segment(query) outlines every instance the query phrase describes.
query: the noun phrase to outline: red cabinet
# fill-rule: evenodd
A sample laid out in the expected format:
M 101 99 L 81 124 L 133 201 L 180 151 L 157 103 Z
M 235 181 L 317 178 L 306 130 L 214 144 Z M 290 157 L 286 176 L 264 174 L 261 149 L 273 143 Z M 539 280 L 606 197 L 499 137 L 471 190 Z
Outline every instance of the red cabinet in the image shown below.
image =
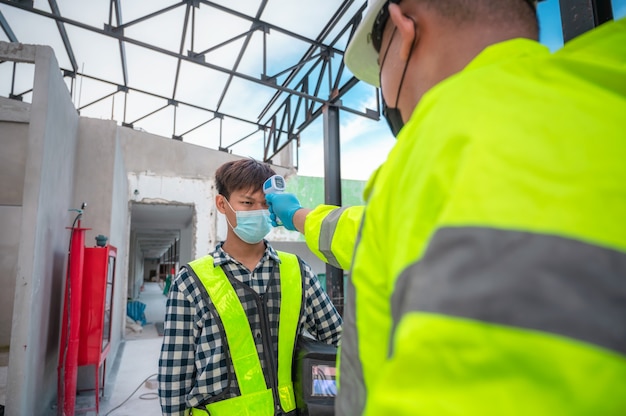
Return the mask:
M 107 245 L 103 247 L 84 248 L 84 260 L 80 330 L 78 361 L 78 366 L 95 365 L 96 412 L 98 412 L 100 392 L 104 393 L 104 386 L 106 371 L 106 359 L 110 349 L 112 308 L 117 250 L 114 246 Z M 102 376 L 99 374 L 102 367 Z

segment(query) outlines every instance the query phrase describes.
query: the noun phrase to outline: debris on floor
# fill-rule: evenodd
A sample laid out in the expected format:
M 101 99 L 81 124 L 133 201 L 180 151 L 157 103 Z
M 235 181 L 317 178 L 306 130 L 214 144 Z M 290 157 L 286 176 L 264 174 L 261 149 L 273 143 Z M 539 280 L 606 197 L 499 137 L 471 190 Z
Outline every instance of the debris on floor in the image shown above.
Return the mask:
M 126 316 L 126 328 L 131 330 L 131 331 L 136 333 L 140 333 L 143 331 L 143 327 L 141 323 L 141 322 L 133 320 L 130 316 Z

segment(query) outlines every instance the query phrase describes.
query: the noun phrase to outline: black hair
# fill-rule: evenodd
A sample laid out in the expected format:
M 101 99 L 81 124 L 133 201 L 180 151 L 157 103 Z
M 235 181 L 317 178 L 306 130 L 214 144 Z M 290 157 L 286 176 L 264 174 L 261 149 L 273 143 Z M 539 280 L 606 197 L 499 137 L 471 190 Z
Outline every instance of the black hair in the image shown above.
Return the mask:
M 473 23 L 508 26 L 512 24 L 520 25 L 534 38 L 538 38 L 538 24 L 534 0 L 412 0 L 418 1 L 448 20 L 456 26 Z M 389 18 L 388 7 L 390 3 L 397 3 L 410 0 L 389 0 L 382 7 L 373 25 L 371 37 L 374 48 L 379 52 L 380 50 L 383 32 Z
M 250 158 L 248 159 L 243 159 L 227 162 L 222 165 L 216 170 L 215 177 L 217 192 L 228 199 L 232 192 L 240 190 L 250 190 L 255 192 L 261 189 L 264 181 L 276 173 L 268 164 Z
M 520 26 L 531 33 L 538 33 L 538 25 L 535 4 L 533 0 L 419 0 L 435 10 L 442 16 L 447 18 L 457 25 L 462 25 L 465 23 L 472 23 L 507 26 L 515 25 Z

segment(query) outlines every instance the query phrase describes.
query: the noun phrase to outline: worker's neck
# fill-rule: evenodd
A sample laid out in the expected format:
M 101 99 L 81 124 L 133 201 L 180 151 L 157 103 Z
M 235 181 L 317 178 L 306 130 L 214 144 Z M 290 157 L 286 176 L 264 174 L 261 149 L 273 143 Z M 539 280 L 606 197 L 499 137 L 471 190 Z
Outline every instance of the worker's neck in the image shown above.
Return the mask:
M 523 37 L 532 39 L 532 34 L 526 32 L 520 27 L 494 27 L 474 25 L 468 25 L 456 28 L 444 27 L 428 30 L 422 30 L 418 44 L 411 57 L 410 68 L 415 68 L 404 81 L 403 87 L 411 92 L 410 96 L 413 101 L 409 103 L 405 103 L 405 107 L 409 108 L 408 114 L 410 114 L 425 93 L 442 81 L 460 72 L 488 46 L 508 40 Z
M 442 52 L 440 56 L 443 62 L 440 64 L 447 67 L 452 71 L 457 72 L 461 70 L 479 54 L 486 48 L 494 44 L 517 38 L 521 38 L 536 39 L 535 34 L 531 33 L 525 28 L 519 25 L 502 25 L 498 26 L 482 25 L 477 24 L 475 25 L 461 26 L 455 33 L 439 33 L 438 46 Z
M 221 248 L 233 258 L 241 263 L 252 272 L 265 252 L 266 247 L 264 241 L 254 244 L 248 244 L 235 237 L 228 237 Z

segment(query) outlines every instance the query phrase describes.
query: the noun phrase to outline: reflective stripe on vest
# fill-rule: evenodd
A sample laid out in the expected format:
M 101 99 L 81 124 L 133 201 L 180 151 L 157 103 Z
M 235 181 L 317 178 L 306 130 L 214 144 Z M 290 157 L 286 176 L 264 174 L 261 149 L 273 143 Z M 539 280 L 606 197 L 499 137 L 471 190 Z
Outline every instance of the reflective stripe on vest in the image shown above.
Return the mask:
M 208 256 L 188 263 L 206 289 L 222 321 L 241 396 L 208 404 L 206 408 L 211 416 L 230 415 L 274 415 L 274 402 L 271 388 L 267 388 L 261 364 L 248 319 L 236 292 L 221 267 L 214 267 L 214 258 Z M 302 277 L 297 257 L 293 254 L 277 252 L 281 261 L 280 268 L 281 305 L 278 333 L 278 395 L 283 412 L 290 412 L 296 407 L 291 374 L 293 353 L 300 316 L 302 293 Z M 206 411 L 199 409 L 192 409 L 192 415 L 207 415 Z
M 305 238 L 307 245 L 312 252 L 326 263 L 345 270 L 350 270 L 355 238 L 362 219 L 364 210 L 364 206 L 339 207 L 328 205 L 320 205 L 308 214 L 305 226 Z
M 434 235 L 424 256 L 405 270 L 398 278 L 392 300 L 394 327 L 388 355 L 387 370 L 395 375 L 392 381 L 378 387 L 366 414 L 437 414 L 576 415 L 623 415 L 626 408 L 626 291 L 626 253 L 558 236 L 476 227 L 441 228 Z M 411 407 L 394 405 L 391 394 L 408 395 L 422 389 L 427 391 Z M 380 400 L 385 394 L 392 399 Z M 525 400 L 511 400 L 517 396 Z
M 625 281 L 626 253 L 566 238 L 518 231 L 473 227 L 454 227 L 437 230 L 423 258 L 406 269 L 398 278 L 392 299 L 393 333 L 404 313 L 413 312 L 427 312 L 540 331 L 579 340 L 626 355 L 626 285 Z M 497 256 L 498 262 L 490 261 Z
M 296 406 L 292 380 L 292 364 L 302 301 L 302 278 L 299 263 L 297 257 L 291 254 L 278 252 L 281 262 L 280 268 L 281 290 L 281 296 L 280 319 L 278 333 L 278 393 L 283 410 L 287 412 L 293 410 Z

